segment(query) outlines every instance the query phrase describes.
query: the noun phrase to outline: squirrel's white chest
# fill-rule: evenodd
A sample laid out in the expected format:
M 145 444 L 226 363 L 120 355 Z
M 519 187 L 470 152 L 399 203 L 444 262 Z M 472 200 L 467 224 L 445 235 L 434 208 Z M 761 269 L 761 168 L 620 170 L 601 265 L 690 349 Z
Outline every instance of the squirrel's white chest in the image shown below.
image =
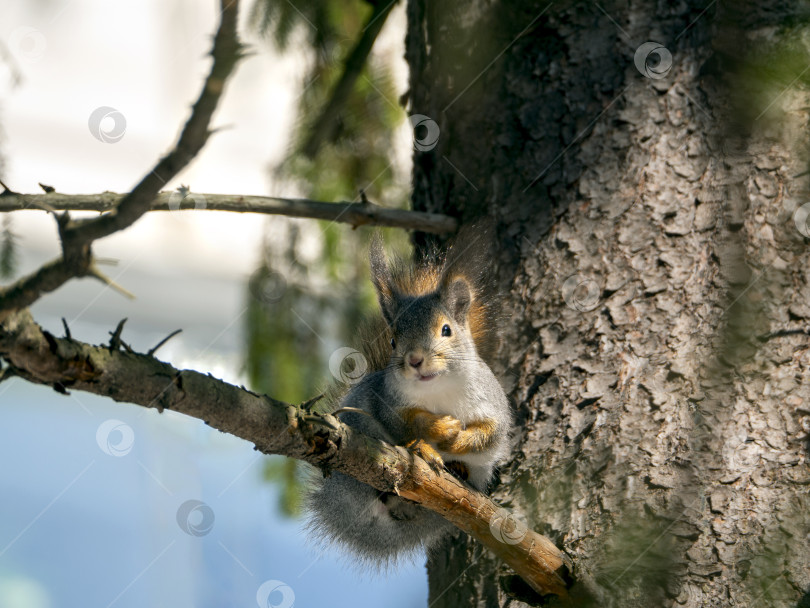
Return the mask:
M 448 415 L 456 418 L 466 423 L 473 415 L 469 397 L 464 379 L 460 377 L 447 375 L 438 377 L 427 382 L 403 380 L 397 383 L 397 390 L 407 407 L 418 407 L 438 415 Z

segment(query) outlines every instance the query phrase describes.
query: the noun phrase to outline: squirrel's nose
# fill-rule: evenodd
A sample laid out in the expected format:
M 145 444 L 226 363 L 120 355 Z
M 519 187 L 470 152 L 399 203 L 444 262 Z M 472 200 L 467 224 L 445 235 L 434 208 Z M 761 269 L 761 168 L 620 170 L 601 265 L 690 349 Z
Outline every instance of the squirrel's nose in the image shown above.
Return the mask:
M 408 355 L 408 362 L 412 367 L 417 368 L 423 363 L 425 357 L 412 353 Z

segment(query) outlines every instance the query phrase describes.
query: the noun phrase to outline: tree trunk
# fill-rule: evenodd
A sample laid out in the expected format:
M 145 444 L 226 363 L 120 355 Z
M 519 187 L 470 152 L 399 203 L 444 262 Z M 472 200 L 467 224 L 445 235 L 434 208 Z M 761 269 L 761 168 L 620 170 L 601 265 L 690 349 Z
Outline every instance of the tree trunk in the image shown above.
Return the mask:
M 501 255 L 497 263 L 508 305 L 499 373 L 515 405 L 514 459 L 503 466 L 495 498 L 526 517 L 532 528 L 551 537 L 574 560 L 575 596 L 599 606 L 797 606 L 810 599 L 810 512 L 808 456 L 810 421 L 807 332 L 810 309 L 806 143 L 808 94 L 794 85 L 808 61 L 768 89 L 758 75 L 779 62 L 778 46 L 792 32 L 803 3 L 766 7 L 699 2 L 574 3 L 461 1 L 452 4 L 409 0 L 407 57 L 411 70 L 411 114 L 428 116 L 440 129 L 434 146 L 429 121 L 415 131 L 413 209 L 457 215 L 467 220 L 486 214 L 496 218 Z M 428 561 L 431 608 L 535 605 L 538 601 L 485 549 L 459 534 Z

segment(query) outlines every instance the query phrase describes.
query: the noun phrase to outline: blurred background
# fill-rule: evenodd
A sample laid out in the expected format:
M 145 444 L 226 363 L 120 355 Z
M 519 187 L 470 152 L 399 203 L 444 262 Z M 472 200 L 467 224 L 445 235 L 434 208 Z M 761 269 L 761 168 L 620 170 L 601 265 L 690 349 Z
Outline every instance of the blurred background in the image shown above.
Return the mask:
M 338 553 L 307 544 L 300 516 L 303 467 L 292 460 L 258 455 L 247 442 L 213 431 L 197 420 L 74 392 L 67 396 L 12 378 L 0 384 L 0 608 L 52 608 L 66 606 L 425 606 L 428 588 L 422 560 L 386 575 L 361 572 Z M 183 329 L 156 354 L 178 368 L 195 369 L 293 403 L 311 398 L 331 381 L 329 356 L 349 343 L 357 321 L 375 307 L 365 259 L 370 232 L 329 222 L 206 211 L 151 212 L 131 228 L 93 245 L 107 274 L 138 297 L 132 301 L 94 280 L 75 280 L 39 300 L 31 311 L 48 331 L 63 336 L 63 318 L 77 340 L 104 344 L 120 320 L 126 318 L 122 339 L 143 353 L 175 329 Z M 251 0 L 242 5 L 241 36 L 253 53 L 239 65 L 213 121 L 218 130 L 195 161 L 166 190 L 187 186 L 198 196 L 207 193 L 291 196 L 327 201 L 358 200 L 361 188 L 374 203 L 407 207 L 412 139 L 399 99 L 407 89 L 404 7 L 398 5 L 388 14 L 364 0 L 277 1 Z M 40 193 L 40 181 L 63 193 L 127 192 L 173 144 L 211 64 L 207 55 L 218 20 L 218 2 L 191 0 L 11 0 L 0 4 L 0 179 L 16 192 Z M 7 283 L 60 254 L 54 221 L 42 210 L 0 214 L 0 272 Z M 312 127 L 326 104 L 353 48 L 371 26 L 384 22 L 372 52 L 324 136 L 313 142 Z M 407 254 L 407 234 L 384 230 L 389 244 Z M 96 130 L 91 129 L 91 115 L 100 107 L 111 108 Z

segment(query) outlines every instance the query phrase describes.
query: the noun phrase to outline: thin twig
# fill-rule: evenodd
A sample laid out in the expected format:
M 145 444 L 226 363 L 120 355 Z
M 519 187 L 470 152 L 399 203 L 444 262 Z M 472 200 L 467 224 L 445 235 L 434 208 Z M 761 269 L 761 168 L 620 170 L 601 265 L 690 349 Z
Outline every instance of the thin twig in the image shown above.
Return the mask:
M 128 318 L 123 318 L 118 324 L 113 332 L 108 332 L 111 336 L 110 342 L 108 347 L 111 352 L 119 350 L 121 345 L 121 335 L 125 324 Z
M 338 409 L 330 413 L 334 416 L 338 416 L 340 414 L 349 412 L 354 413 L 360 414 L 368 416 L 372 416 L 366 411 L 358 408 L 352 407 L 343 407 Z
M 89 268 L 88 273 L 90 275 L 126 297 L 130 299 L 137 299 L 134 294 L 115 282 L 114 280 L 104 274 L 94 265 Z
M 18 376 L 16 369 L 12 365 L 8 365 L 1 370 L 0 371 L 0 383 L 1 383 L 13 377 Z
M 150 211 L 202 210 L 268 214 L 292 217 L 319 219 L 350 224 L 355 227 L 367 225 L 400 228 L 438 234 L 451 234 L 457 230 L 458 224 L 456 219 L 446 215 L 385 207 L 367 200 L 362 192 L 360 202 L 328 202 L 265 196 L 233 195 L 198 193 L 189 193 L 184 197 L 178 192 L 161 192 L 150 205 Z M 109 192 L 96 194 L 21 194 L 0 198 L 0 212 L 30 209 L 37 204 L 46 204 L 57 210 L 108 212 L 115 208 L 125 195 Z
M 152 348 L 147 352 L 147 356 L 154 356 L 156 351 L 173 337 L 177 335 L 182 332 L 182 329 L 177 329 L 165 337 Z
M 322 399 L 325 395 L 325 393 L 316 396 L 302 403 L 298 406 L 300 410 L 306 411 L 310 411 L 313 405 Z
M 2 187 L 3 191 L 0 195 L 1 196 L 8 196 L 16 194 L 18 194 L 12 190 L 1 180 L 0 181 L 0 187 Z
M 774 338 L 795 335 L 810 335 L 810 329 L 802 328 L 796 328 L 792 329 L 784 329 L 757 336 L 757 340 L 764 342 Z
M 65 318 L 63 317 L 61 318 L 65 333 L 65 338 L 68 340 L 72 340 L 72 338 L 69 326 Z

